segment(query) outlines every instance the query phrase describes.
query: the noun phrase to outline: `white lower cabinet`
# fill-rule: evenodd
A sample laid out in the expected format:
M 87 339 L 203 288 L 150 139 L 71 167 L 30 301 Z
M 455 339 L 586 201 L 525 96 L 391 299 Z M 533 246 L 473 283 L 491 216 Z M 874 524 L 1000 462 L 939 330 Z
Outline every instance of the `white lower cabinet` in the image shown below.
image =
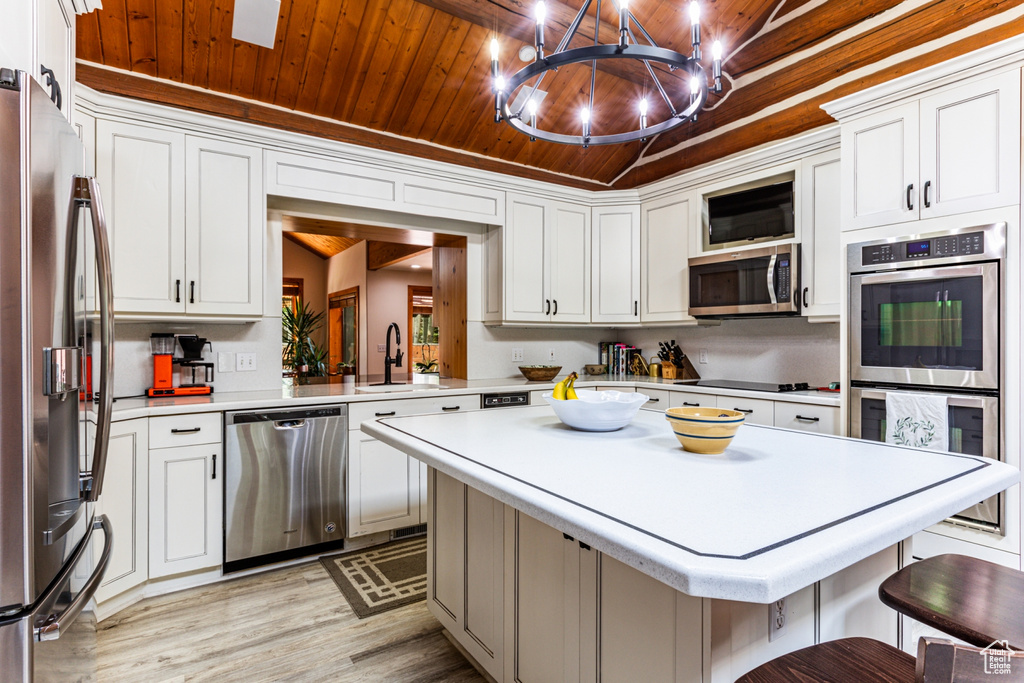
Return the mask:
M 112 423 L 111 427 L 102 494 L 94 512 L 106 515 L 112 527 L 114 540 L 110 561 L 103 579 L 95 594 L 97 602 L 101 603 L 145 582 L 148 578 L 148 501 L 149 485 L 148 420 L 144 418 Z M 89 423 L 89 443 L 94 439 L 94 426 Z M 98 558 L 99 544 L 93 556 Z
M 669 407 L 716 407 L 717 395 L 709 394 L 686 392 L 675 391 L 670 393 L 669 402 Z
M 781 402 L 777 400 L 774 407 L 774 426 L 823 434 L 837 435 L 839 431 L 839 406 L 828 406 Z
M 347 536 L 351 537 L 410 526 L 418 524 L 420 519 L 420 505 L 419 462 L 404 453 L 357 430 L 350 431 L 347 494 Z
M 726 396 L 717 396 L 715 407 L 739 411 L 745 414 L 745 423 L 771 426 L 775 424 L 774 412 L 775 408 L 775 402 L 771 400 Z
M 222 444 L 218 442 L 184 447 L 155 449 L 150 451 L 150 534 L 149 553 L 150 577 L 154 578 L 221 566 L 223 553 L 222 468 Z

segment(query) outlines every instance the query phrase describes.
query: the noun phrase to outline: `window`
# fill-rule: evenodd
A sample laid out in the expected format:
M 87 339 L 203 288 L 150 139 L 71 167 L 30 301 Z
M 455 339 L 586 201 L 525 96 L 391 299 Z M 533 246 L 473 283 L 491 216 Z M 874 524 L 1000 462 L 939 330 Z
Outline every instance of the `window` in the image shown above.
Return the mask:
M 410 348 L 411 366 L 414 372 L 427 373 L 439 372 L 440 360 L 438 354 L 438 329 L 434 324 L 432 312 L 433 306 L 432 287 L 409 285 L 409 328 L 411 332 Z
M 328 318 L 329 324 L 329 363 L 332 370 L 339 370 L 345 374 L 356 374 L 358 366 L 358 310 L 359 288 L 356 287 L 329 294 Z

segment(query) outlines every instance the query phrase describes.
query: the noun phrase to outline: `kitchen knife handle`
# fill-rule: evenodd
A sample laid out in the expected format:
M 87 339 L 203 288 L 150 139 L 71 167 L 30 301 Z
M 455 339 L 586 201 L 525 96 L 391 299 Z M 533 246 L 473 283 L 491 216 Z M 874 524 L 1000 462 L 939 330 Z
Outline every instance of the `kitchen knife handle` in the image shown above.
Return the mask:
M 929 191 L 932 181 L 929 180 L 925 182 L 923 189 L 923 203 L 926 208 L 930 207 L 931 204 L 929 196 Z
M 906 193 L 906 205 L 908 210 L 913 210 L 912 193 L 914 186 L 912 183 L 907 186 Z
M 181 303 L 181 280 L 177 279 L 175 283 L 175 303 Z
M 195 301 L 195 282 L 193 279 L 190 283 L 190 299 L 189 303 L 194 305 Z

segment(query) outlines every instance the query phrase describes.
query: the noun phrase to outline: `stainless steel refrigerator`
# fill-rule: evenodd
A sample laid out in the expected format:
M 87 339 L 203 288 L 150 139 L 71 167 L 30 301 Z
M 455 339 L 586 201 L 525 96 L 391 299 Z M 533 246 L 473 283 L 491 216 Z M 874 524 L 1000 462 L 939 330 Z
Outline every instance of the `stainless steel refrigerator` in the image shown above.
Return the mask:
M 0 364 L 0 681 L 90 680 L 89 647 L 78 640 L 77 630 L 88 631 L 87 607 L 108 563 L 114 537 L 108 521 L 92 509 L 102 490 L 110 416 L 113 361 L 112 297 L 108 248 L 97 184 L 82 175 L 84 148 L 72 128 L 39 85 L 25 73 L 0 68 L 0 351 L 3 355 Z M 84 376 L 88 332 L 98 333 L 99 401 L 94 407 Z M 95 442 L 87 443 L 84 423 L 95 414 Z M 87 290 L 96 274 L 98 310 Z

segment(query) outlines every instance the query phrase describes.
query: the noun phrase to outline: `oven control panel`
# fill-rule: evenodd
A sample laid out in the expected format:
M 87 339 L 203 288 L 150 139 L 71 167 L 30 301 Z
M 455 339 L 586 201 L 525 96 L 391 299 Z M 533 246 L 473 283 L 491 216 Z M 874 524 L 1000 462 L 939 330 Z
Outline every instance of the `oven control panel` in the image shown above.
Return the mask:
M 978 231 L 953 235 L 869 245 L 862 247 L 861 254 L 861 265 L 865 266 L 895 263 L 902 263 L 933 259 L 943 259 L 951 257 L 985 254 L 985 232 Z

